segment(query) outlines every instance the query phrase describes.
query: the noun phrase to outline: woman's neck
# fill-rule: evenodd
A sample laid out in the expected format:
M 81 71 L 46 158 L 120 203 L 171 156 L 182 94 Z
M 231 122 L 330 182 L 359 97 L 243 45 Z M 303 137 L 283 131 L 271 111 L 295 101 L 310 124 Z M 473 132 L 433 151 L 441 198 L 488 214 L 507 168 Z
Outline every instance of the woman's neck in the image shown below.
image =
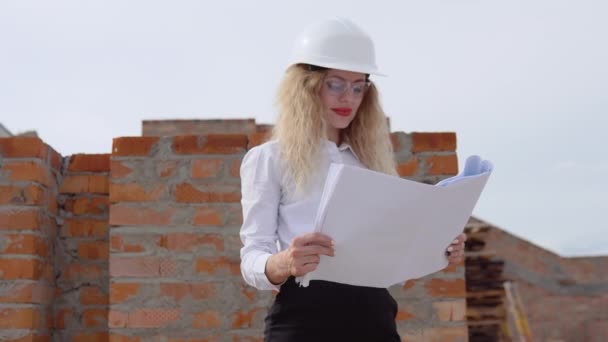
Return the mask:
M 328 140 L 333 142 L 337 145 L 339 145 L 341 141 L 340 129 L 334 128 L 332 127 L 327 129 L 327 138 Z

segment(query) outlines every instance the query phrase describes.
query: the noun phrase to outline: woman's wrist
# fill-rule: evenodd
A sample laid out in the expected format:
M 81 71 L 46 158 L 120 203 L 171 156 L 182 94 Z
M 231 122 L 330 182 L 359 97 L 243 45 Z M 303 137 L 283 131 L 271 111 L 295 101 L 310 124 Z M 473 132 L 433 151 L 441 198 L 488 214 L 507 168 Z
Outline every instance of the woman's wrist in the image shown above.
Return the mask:
M 288 267 L 284 265 L 283 258 L 283 252 L 279 252 L 270 256 L 267 260 L 265 268 L 265 272 L 266 276 L 271 283 L 275 285 L 281 284 L 287 280 L 290 275 Z

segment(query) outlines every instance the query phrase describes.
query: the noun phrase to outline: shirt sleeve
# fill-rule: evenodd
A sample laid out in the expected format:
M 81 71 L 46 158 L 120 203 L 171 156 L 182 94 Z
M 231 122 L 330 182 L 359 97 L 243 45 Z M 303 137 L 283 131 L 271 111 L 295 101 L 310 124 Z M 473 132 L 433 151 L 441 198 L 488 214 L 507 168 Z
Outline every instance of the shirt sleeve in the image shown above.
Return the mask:
M 266 262 L 270 256 L 278 251 L 277 244 L 278 210 L 281 193 L 279 168 L 273 151 L 267 143 L 256 147 L 247 152 L 242 161 L 240 170 L 241 182 L 241 200 L 243 215 L 243 222 L 240 232 L 240 236 L 243 246 L 240 252 L 241 260 L 241 273 L 246 283 L 260 290 L 272 290 L 279 291 L 279 285 L 272 284 L 268 279 L 265 273 Z

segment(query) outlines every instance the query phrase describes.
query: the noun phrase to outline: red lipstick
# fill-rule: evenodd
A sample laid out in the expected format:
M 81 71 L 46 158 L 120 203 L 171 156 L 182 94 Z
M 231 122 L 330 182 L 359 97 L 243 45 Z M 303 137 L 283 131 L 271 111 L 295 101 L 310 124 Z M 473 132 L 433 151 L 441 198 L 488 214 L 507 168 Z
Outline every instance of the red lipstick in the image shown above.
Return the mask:
M 348 116 L 352 113 L 352 109 L 350 108 L 342 107 L 344 108 L 331 108 L 332 110 L 333 111 L 340 116 L 344 116 L 344 117 Z

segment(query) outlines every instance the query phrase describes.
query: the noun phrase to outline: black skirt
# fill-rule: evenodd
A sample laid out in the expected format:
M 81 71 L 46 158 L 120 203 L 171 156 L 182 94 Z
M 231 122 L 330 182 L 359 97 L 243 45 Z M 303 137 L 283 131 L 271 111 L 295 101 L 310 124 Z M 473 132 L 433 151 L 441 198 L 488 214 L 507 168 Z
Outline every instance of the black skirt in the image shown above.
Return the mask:
M 290 277 L 283 285 L 265 319 L 264 341 L 268 342 L 329 341 L 373 341 L 385 342 L 401 341 L 396 328 L 395 318 L 397 313 L 397 304 L 387 289 L 355 286 L 325 281 L 311 281 L 308 287 L 301 287 L 295 281 L 294 277 Z

